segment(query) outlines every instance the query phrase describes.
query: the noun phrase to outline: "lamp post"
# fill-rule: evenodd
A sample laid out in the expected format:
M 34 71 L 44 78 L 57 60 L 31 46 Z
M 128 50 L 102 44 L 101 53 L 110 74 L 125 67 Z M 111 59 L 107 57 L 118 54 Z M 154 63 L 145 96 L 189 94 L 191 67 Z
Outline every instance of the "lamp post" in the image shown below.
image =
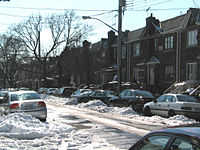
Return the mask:
M 100 19 L 89 16 L 82 16 L 82 19 L 86 20 L 87 19 L 92 19 L 97 20 L 101 22 L 113 30 L 118 33 L 118 30 L 117 30 L 111 26 L 101 20 Z
M 121 90 L 121 57 L 122 41 L 122 13 L 123 1 L 121 0 L 119 0 L 119 4 L 118 17 L 118 30 L 115 29 L 111 26 L 101 20 L 100 19 L 88 16 L 82 16 L 82 19 L 86 20 L 87 19 L 92 19 L 97 20 L 99 21 L 113 30 L 118 33 L 117 51 L 117 82 L 118 80 L 117 85 L 117 92 L 119 93 Z

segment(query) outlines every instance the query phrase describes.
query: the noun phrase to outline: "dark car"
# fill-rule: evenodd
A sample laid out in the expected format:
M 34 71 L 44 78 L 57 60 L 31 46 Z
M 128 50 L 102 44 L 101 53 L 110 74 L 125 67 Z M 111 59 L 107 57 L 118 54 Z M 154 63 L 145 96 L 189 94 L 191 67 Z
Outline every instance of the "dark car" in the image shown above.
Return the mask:
M 200 150 L 200 126 L 187 126 L 185 127 L 180 127 L 170 128 L 154 131 L 150 132 L 150 133 L 143 137 L 130 148 L 129 150 Z
M 70 97 L 73 98 L 75 98 L 83 96 L 84 94 L 91 93 L 91 89 L 77 89 L 76 91 L 72 93 Z
M 85 94 L 77 98 L 77 100 L 79 103 L 83 102 L 87 102 L 93 100 L 100 100 L 106 104 L 108 104 L 108 100 L 113 97 L 115 96 L 115 92 L 114 91 L 100 90 L 93 90 L 91 93 L 87 94 Z
M 110 99 L 109 102 L 109 106 L 113 106 L 124 107 L 132 106 L 133 110 L 142 112 L 144 104 L 151 101 L 155 98 L 152 93 L 149 92 L 144 90 L 128 89 L 126 89 L 119 93 L 119 95 Z

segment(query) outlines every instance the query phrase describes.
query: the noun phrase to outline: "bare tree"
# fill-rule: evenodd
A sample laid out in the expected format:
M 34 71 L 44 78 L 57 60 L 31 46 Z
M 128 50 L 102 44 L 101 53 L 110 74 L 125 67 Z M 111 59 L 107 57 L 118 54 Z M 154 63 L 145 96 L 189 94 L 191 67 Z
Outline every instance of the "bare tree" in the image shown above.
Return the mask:
M 24 63 L 26 59 L 28 54 L 23 44 L 20 40 L 13 37 L 5 34 L 0 36 L 0 72 L 3 85 L 2 85 L 5 89 L 6 85 L 12 87 L 16 86 L 14 85 L 15 83 L 17 78 L 15 78 L 16 74 L 17 74 L 22 63 Z
M 44 83 L 46 83 L 47 73 L 48 75 L 47 68 L 47 62 L 49 57 L 53 54 L 55 54 L 58 49 L 58 48 L 62 47 L 62 49 L 66 48 L 66 47 L 70 49 L 70 47 L 79 45 L 83 40 L 89 33 L 91 31 L 91 27 L 85 24 L 80 23 L 80 17 L 77 17 L 74 11 L 67 11 L 63 14 L 54 14 L 50 16 L 43 18 L 40 14 L 36 17 L 31 16 L 29 19 L 21 23 L 16 26 L 11 27 L 11 32 L 16 36 L 21 39 L 26 46 L 32 53 L 36 59 L 37 59 L 41 66 L 42 70 L 41 74 L 43 79 L 44 79 Z M 44 30 L 49 31 L 50 31 L 51 35 L 52 36 L 47 39 L 51 38 L 51 39 L 48 44 L 50 46 L 43 48 L 42 47 L 41 38 L 41 34 Z

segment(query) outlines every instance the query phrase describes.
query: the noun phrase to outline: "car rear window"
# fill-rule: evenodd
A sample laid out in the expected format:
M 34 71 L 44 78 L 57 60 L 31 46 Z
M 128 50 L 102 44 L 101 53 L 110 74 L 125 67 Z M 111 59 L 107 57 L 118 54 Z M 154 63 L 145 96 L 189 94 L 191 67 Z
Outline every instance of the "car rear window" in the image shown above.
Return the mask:
M 40 99 L 39 95 L 35 93 L 24 93 L 20 94 L 12 94 L 11 97 L 11 101 L 25 100 L 31 100 L 36 99 Z
M 185 102 L 198 102 L 198 101 L 195 97 L 186 95 L 177 95 L 177 97 L 178 101 Z

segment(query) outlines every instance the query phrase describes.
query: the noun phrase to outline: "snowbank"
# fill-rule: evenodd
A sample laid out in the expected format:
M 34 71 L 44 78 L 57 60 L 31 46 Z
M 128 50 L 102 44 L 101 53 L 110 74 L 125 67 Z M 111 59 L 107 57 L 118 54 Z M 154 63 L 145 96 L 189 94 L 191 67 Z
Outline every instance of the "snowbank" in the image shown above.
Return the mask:
M 127 117 L 127 118 L 140 121 L 143 121 L 149 124 L 162 125 L 166 125 L 171 126 L 185 124 L 197 123 L 198 122 L 193 119 L 190 119 L 184 116 L 180 115 L 174 116 L 169 118 L 165 118 L 158 116 L 154 116 L 150 117 L 144 116 L 134 111 L 133 110 L 131 107 L 125 107 L 121 108 L 117 107 L 109 107 L 101 101 L 100 100 L 96 100 L 90 101 L 86 103 L 82 103 L 78 104 L 78 103 L 75 99 L 65 98 L 59 98 L 50 96 L 46 96 L 45 99 L 46 100 L 48 101 L 59 102 L 65 103 L 67 105 L 75 105 L 76 107 L 93 110 L 102 113 L 109 113 L 115 115 Z

